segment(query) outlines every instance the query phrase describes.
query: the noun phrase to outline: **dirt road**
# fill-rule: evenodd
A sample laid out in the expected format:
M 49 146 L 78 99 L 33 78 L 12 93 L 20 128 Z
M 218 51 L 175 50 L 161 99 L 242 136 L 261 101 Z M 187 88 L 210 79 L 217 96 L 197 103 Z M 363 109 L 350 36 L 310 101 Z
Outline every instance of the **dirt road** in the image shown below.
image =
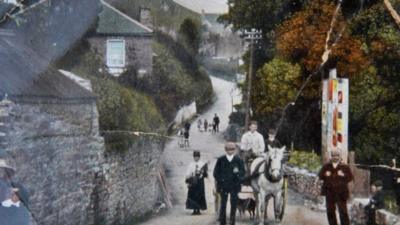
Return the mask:
M 200 225 L 217 224 L 214 204 L 212 171 L 217 157 L 224 154 L 223 148 L 224 142 L 221 132 L 214 135 L 208 132 L 199 132 L 197 129 L 197 120 L 195 120 L 191 126 L 190 139 L 190 148 L 184 149 L 178 147 L 177 140 L 169 142 L 165 148 L 164 159 L 167 177 L 167 181 L 171 191 L 172 195 L 174 207 L 164 214 L 159 216 L 156 216 L 141 224 L 144 225 Z M 184 177 L 188 163 L 192 161 L 192 154 L 193 150 L 199 150 L 202 156 L 202 160 L 209 161 L 209 169 L 210 177 L 205 181 L 206 189 L 206 197 L 208 206 L 208 210 L 204 211 L 201 216 L 192 216 L 191 211 L 185 210 L 185 205 L 187 190 L 186 186 L 184 182 Z M 324 213 L 312 211 L 304 207 L 304 203 L 300 195 L 289 191 L 289 199 L 285 217 L 281 224 L 284 225 L 327 225 Z M 212 81 L 217 100 L 210 109 L 198 118 L 206 119 L 210 122 L 216 112 L 221 119 L 220 130 L 225 130 L 228 124 L 228 117 L 231 112 L 231 90 L 236 87 L 233 83 L 222 80 L 218 78 L 212 78 Z M 255 224 L 255 222 L 247 218 L 237 220 L 237 225 L 251 224 Z M 236 92 L 233 96 L 235 102 L 240 101 L 240 94 Z

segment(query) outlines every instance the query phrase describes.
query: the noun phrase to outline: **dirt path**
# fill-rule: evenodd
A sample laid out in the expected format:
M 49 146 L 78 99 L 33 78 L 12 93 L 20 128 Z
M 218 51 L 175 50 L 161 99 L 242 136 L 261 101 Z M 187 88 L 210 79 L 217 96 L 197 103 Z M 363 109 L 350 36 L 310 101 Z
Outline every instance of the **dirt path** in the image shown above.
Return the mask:
M 212 171 L 217 157 L 224 154 L 223 148 L 224 142 L 221 132 L 214 135 L 210 133 L 200 132 L 197 130 L 196 119 L 191 126 L 190 144 L 190 148 L 186 149 L 179 148 L 176 140 L 169 142 L 165 148 L 164 159 L 168 184 L 171 190 L 174 207 L 164 214 L 150 219 L 141 225 L 200 225 L 217 224 L 214 204 Z M 202 160 L 209 161 L 209 170 L 210 178 L 205 180 L 206 190 L 206 197 L 208 206 L 208 210 L 202 212 L 202 216 L 192 216 L 191 211 L 185 210 L 185 205 L 187 190 L 184 180 L 185 171 L 188 163 L 192 161 L 192 154 L 193 150 L 199 150 L 202 156 Z M 219 116 L 221 121 L 220 130 L 224 131 L 228 124 L 228 117 L 231 111 L 231 98 L 230 91 L 235 87 L 233 83 L 222 80 L 218 78 L 212 78 L 213 87 L 217 97 L 215 104 L 205 113 L 198 118 L 206 119 L 210 122 L 216 112 Z M 325 214 L 318 212 L 314 212 L 305 208 L 300 195 L 290 192 L 289 195 L 289 204 L 287 208 L 287 214 L 284 220 L 281 224 L 286 225 L 326 225 Z M 237 221 L 237 225 L 248 224 L 253 224 L 254 222 L 247 219 Z M 234 95 L 234 102 L 240 101 L 240 97 L 237 91 Z

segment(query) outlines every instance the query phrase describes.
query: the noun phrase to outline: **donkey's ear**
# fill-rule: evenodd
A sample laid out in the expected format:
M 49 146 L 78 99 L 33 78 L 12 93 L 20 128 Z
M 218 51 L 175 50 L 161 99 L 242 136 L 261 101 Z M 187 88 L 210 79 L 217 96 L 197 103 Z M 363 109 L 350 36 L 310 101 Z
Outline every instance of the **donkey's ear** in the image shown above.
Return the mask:
M 273 150 L 273 148 L 269 145 L 267 145 L 269 153 L 270 152 L 274 151 Z

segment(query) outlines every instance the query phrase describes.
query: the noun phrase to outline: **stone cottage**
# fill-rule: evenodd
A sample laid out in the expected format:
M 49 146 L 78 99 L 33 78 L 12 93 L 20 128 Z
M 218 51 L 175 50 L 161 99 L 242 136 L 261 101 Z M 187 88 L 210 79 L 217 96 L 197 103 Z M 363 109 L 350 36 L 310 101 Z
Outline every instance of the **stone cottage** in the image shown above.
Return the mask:
M 152 68 L 153 56 L 152 45 L 153 31 L 139 22 L 131 18 L 104 1 L 101 1 L 102 9 L 98 16 L 98 22 L 95 34 L 88 38 L 89 42 L 96 52 L 101 55 L 104 60 L 104 64 L 110 74 L 118 76 L 130 67 L 136 69 L 139 76 L 152 73 Z
M 50 225 L 58 224 L 69 225 L 103 225 L 123 223 L 133 217 L 138 217 L 152 210 L 160 198 L 160 157 L 163 147 L 163 140 L 152 140 L 146 137 L 138 137 L 137 144 L 124 153 L 105 152 L 104 142 L 99 133 L 96 97 L 90 90 L 90 84 L 75 74 L 55 69 L 52 63 L 64 55 L 77 41 L 81 40 L 97 19 L 99 11 L 99 0 L 50 0 L 43 0 L 25 7 L 23 11 L 17 11 L 0 26 L 0 158 L 6 158 L 17 170 L 12 180 L 22 183 L 28 190 L 30 197 L 29 209 L 37 224 Z
M 95 174 L 99 171 L 101 161 L 99 155 L 104 149 L 103 139 L 98 134 L 98 119 L 95 96 L 58 71 L 50 67 L 44 70 L 37 67 L 43 63 L 37 54 L 21 44 L 14 45 L 9 39 L 0 38 L 0 64 L 1 70 L 0 97 L 8 97 L 8 103 L 1 106 L 3 131 L 3 143 L 8 155 L 7 159 L 11 160 L 17 171 L 14 176 L 14 181 L 21 183 L 28 189 L 31 197 L 29 207 L 37 223 L 44 224 L 67 224 L 68 219 L 74 224 L 88 223 L 91 219 L 86 216 L 75 217 L 90 207 L 91 200 L 90 196 L 94 187 Z

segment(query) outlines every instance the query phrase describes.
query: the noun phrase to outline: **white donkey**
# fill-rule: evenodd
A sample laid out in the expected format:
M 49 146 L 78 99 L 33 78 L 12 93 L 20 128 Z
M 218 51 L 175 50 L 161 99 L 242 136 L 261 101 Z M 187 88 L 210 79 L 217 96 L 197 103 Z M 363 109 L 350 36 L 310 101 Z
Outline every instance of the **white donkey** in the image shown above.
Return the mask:
M 274 199 L 274 204 L 275 220 L 279 222 L 283 216 L 284 203 L 283 194 L 283 189 L 284 181 L 282 167 L 282 161 L 286 147 L 280 148 L 272 148 L 268 145 L 268 153 L 263 157 L 256 158 L 251 165 L 251 173 L 253 177 L 251 183 L 253 188 L 257 193 L 257 216 L 259 219 L 262 212 L 264 214 L 263 219 L 259 221 L 265 224 L 268 217 L 267 214 L 267 209 L 269 200 L 272 196 Z

